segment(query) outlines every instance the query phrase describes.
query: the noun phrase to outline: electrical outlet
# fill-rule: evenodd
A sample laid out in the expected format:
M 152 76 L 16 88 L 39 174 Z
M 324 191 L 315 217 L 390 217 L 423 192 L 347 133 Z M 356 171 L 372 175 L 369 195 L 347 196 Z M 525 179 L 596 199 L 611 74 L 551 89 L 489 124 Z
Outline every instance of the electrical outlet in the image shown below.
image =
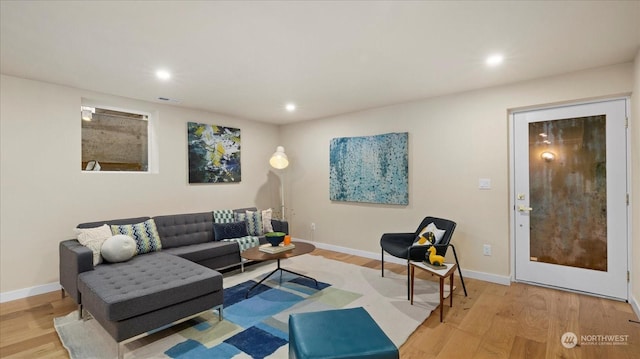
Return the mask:
M 487 256 L 491 256 L 492 254 L 491 249 L 491 245 L 487 244 L 484 244 L 483 247 L 483 255 Z
M 314 231 L 316 230 L 316 225 L 313 221 L 310 226 L 311 230 Z

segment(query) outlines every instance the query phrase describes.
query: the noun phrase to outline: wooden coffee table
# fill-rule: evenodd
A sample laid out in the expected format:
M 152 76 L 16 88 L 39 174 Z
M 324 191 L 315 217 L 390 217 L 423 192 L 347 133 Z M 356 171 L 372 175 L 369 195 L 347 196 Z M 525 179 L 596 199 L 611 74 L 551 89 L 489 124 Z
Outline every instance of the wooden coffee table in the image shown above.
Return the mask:
M 248 298 L 249 294 L 252 290 L 278 271 L 283 271 L 306 278 L 313 280 L 317 288 L 318 282 L 314 278 L 282 268 L 279 260 L 293 257 L 312 252 L 316 248 L 313 244 L 302 242 L 292 241 L 291 243 L 295 245 L 294 249 L 272 254 L 260 251 L 258 247 L 254 247 L 241 252 L 242 258 L 254 261 L 258 261 L 277 260 L 277 268 L 249 289 L 244 297 Z

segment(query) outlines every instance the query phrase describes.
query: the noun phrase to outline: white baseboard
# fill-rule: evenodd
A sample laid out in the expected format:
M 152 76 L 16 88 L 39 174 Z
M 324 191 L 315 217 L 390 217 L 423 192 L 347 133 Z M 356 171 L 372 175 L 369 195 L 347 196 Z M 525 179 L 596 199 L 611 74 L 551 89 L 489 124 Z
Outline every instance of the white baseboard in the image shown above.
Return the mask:
M 631 294 L 629 301 L 636 316 L 636 318 L 640 318 L 640 306 L 637 299 L 632 295 Z
M 476 271 L 462 269 L 463 276 L 470 278 L 484 281 L 503 285 L 510 286 L 512 282 L 510 276 L 504 276 L 488 273 Z
M 6 292 L 0 293 L 0 303 L 3 303 L 15 300 L 46 293 L 62 289 L 59 283 L 50 283 L 33 287 L 27 288 Z
M 317 248 L 335 251 L 338 252 L 373 259 L 380 260 L 381 254 L 380 252 L 376 253 L 344 247 L 328 244 L 316 242 L 308 241 L 296 238 L 295 240 L 302 241 L 314 244 Z M 461 267 L 462 272 L 464 277 L 471 278 L 503 285 L 511 285 L 511 278 L 508 276 L 503 276 L 487 273 L 469 270 L 467 270 Z M 406 260 L 386 254 L 385 257 L 385 262 L 389 262 L 399 264 L 406 265 Z

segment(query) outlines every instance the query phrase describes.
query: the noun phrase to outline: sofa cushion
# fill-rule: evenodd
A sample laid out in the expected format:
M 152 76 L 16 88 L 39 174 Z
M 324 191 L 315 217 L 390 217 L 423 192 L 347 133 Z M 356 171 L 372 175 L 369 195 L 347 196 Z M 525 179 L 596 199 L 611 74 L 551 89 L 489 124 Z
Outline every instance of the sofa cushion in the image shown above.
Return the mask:
M 111 225 L 112 234 L 116 235 L 121 234 L 130 236 L 136 241 L 136 255 L 148 253 L 161 250 L 162 246 L 155 222 L 152 218 L 143 222 L 134 224 L 129 224 Z
M 210 242 L 214 240 L 213 231 L 213 218 L 211 212 L 203 212 L 201 213 L 182 214 L 159 216 L 153 217 L 162 243 L 162 250 L 170 248 L 194 244 Z
M 218 272 L 202 266 L 180 257 L 160 252 L 156 252 L 141 256 L 137 256 L 126 262 L 98 266 L 92 271 L 81 273 L 78 278 L 78 284 L 83 303 L 89 311 L 100 311 L 97 315 L 112 321 L 118 321 L 137 316 L 201 296 L 222 289 L 222 275 Z
M 163 249 L 163 253 L 166 253 L 178 256 L 197 263 L 202 261 L 233 254 L 238 252 L 238 246 L 232 243 L 215 241 L 217 242 L 211 242 L 195 244 L 167 249 Z

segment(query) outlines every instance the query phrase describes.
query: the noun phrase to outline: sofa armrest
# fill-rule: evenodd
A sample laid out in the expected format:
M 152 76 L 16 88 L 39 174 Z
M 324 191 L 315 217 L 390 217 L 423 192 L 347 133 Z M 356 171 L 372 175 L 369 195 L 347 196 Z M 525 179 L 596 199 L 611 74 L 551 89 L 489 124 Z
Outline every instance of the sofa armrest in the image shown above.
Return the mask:
M 271 222 L 274 232 L 283 232 L 287 234 L 289 234 L 289 229 L 288 222 L 285 220 L 271 219 Z
M 59 243 L 59 268 L 60 284 L 69 295 L 74 299 L 77 304 L 81 304 L 80 292 L 78 290 L 77 278 L 80 273 L 93 270 L 93 254 L 92 250 L 82 245 L 76 240 L 66 240 Z

